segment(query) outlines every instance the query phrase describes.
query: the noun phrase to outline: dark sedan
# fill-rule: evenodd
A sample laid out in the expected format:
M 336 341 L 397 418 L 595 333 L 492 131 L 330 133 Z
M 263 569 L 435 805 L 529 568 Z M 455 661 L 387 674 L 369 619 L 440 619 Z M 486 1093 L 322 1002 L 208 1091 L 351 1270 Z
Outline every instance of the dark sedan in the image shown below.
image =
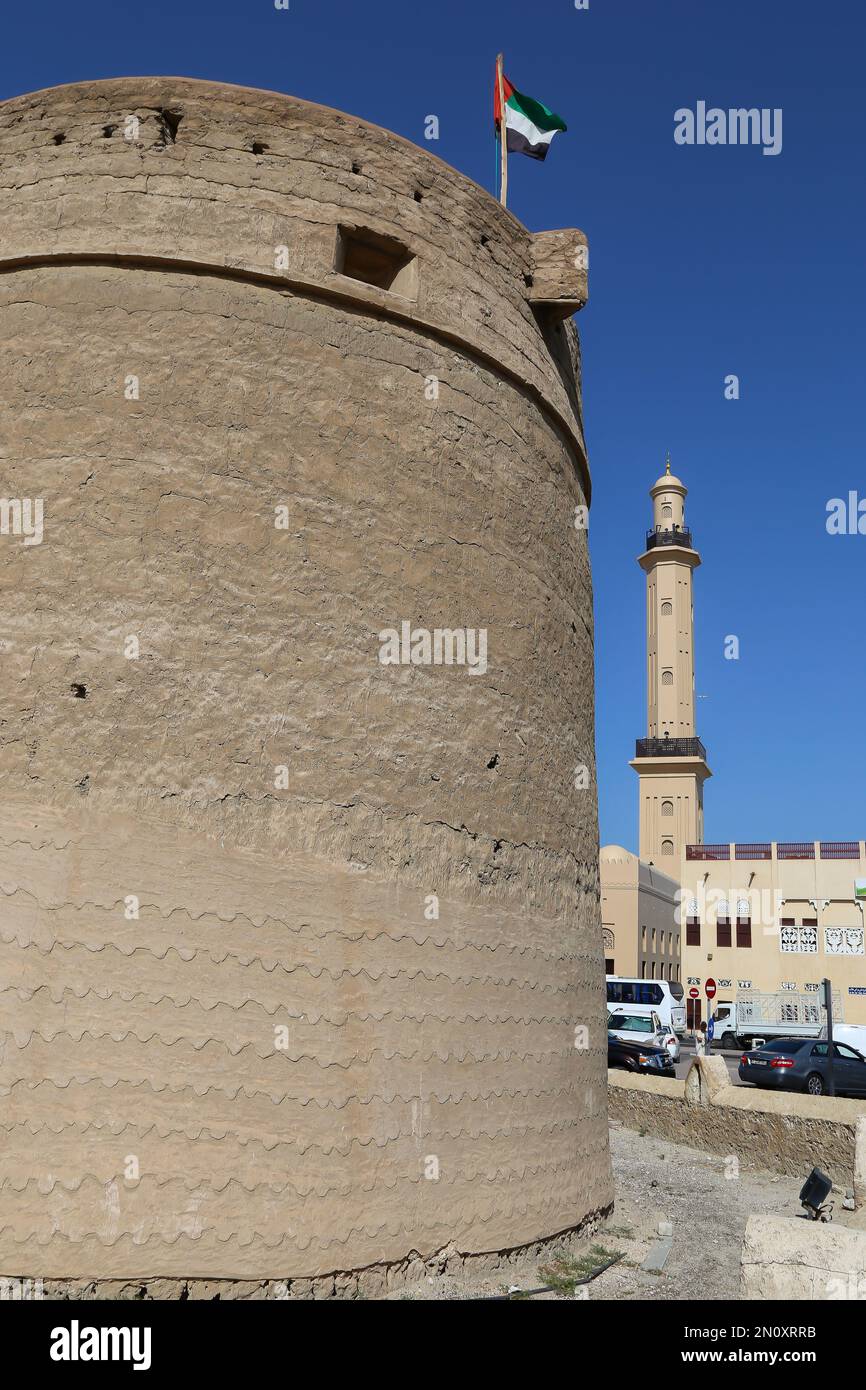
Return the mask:
M 765 1088 L 808 1092 L 814 1096 L 828 1093 L 831 1061 L 829 1043 L 812 1039 L 787 1038 L 772 1041 L 751 1052 L 742 1054 L 738 1071 L 741 1080 Z M 858 1097 L 866 1096 L 866 1061 L 860 1053 L 843 1043 L 834 1043 L 832 1065 L 836 1094 Z
M 674 1062 L 667 1048 L 651 1045 L 644 1045 L 620 1039 L 608 1032 L 608 1067 L 621 1067 L 631 1071 L 638 1071 L 670 1076 L 675 1076 Z

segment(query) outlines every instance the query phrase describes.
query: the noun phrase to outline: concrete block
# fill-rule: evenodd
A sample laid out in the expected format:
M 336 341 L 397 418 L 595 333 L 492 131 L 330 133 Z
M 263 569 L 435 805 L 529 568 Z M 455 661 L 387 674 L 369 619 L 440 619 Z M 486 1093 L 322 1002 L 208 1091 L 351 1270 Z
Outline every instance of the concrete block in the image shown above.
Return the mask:
M 858 1119 L 855 1134 L 854 1174 L 853 1187 L 855 1210 L 866 1206 L 866 1117 Z
M 685 1085 L 685 1098 L 687 1103 L 703 1105 L 717 1103 L 722 1093 L 731 1089 L 731 1081 L 724 1059 L 718 1056 L 708 1055 L 695 1058 L 687 1075 Z
M 672 1247 L 672 1237 L 668 1236 L 653 1244 L 641 1265 L 641 1269 L 647 1272 L 661 1272 L 664 1268 Z
M 741 1291 L 744 1298 L 752 1300 L 813 1300 L 866 1298 L 866 1232 L 799 1218 L 761 1215 L 751 1215 L 747 1223 L 741 1258 Z

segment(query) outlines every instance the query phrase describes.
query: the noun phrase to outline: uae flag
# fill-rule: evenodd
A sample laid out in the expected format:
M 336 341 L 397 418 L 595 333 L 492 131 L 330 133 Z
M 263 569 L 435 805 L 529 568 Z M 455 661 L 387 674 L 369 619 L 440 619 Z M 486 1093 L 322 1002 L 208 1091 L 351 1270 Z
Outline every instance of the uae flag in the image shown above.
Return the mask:
M 521 153 L 540 160 L 545 159 L 554 135 L 559 131 L 564 131 L 568 128 L 563 120 L 542 103 L 517 91 L 503 73 L 502 80 L 505 109 L 506 151 Z M 495 125 L 501 136 L 502 118 L 498 79 L 494 87 L 494 113 Z

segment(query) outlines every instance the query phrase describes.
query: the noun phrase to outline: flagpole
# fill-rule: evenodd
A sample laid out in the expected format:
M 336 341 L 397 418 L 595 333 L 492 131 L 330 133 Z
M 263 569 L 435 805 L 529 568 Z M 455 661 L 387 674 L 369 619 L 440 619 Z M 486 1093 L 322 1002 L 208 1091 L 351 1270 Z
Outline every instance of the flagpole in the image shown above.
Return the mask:
M 500 126 L 499 130 L 501 170 L 500 175 L 500 201 L 503 206 L 507 205 L 508 170 L 507 159 L 507 143 L 506 120 L 503 76 L 504 66 L 504 53 L 498 53 L 496 63 L 496 68 L 500 114 Z

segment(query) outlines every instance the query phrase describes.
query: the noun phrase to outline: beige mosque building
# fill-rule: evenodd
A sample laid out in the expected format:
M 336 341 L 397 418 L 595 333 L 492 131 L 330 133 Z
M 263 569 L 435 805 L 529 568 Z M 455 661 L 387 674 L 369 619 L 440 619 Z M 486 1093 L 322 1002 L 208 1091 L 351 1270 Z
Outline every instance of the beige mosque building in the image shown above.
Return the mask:
M 866 890 L 866 845 L 863 840 L 835 841 L 704 843 L 703 788 L 711 774 L 705 749 L 695 728 L 693 574 L 701 562 L 685 517 L 686 485 L 671 473 L 669 458 L 664 473 L 650 489 L 654 522 L 638 561 L 647 578 L 647 737 L 638 739 L 632 765 L 639 778 L 638 855 L 615 845 L 602 847 L 600 858 L 603 939 L 606 973 L 677 981 L 700 992 L 697 1000 L 686 999 L 690 1026 L 707 1016 L 706 983 L 711 978 L 717 985 L 716 1006 L 750 994 L 773 994 L 791 1000 L 785 1006 L 792 1023 L 810 1016 L 822 979 L 830 978 L 844 1022 L 866 1024 L 866 955 L 864 949 Z

